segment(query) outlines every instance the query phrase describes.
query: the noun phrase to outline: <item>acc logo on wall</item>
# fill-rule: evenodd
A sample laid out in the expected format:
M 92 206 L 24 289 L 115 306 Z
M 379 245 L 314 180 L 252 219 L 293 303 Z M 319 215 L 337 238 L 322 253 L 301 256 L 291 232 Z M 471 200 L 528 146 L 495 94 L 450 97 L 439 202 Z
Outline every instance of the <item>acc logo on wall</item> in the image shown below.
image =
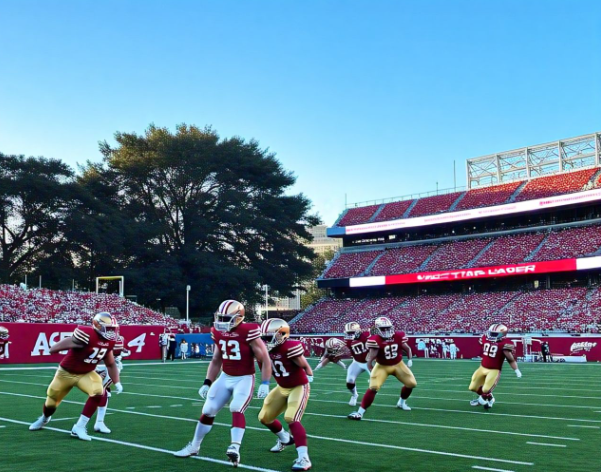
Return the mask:
M 5 326 L 0 326 L 0 359 L 9 359 L 9 346 L 11 343 L 9 340 L 9 331 Z
M 583 351 L 588 352 L 590 352 L 593 348 L 597 346 L 597 342 L 576 342 L 578 343 L 573 343 L 570 348 L 570 353 L 578 353 Z

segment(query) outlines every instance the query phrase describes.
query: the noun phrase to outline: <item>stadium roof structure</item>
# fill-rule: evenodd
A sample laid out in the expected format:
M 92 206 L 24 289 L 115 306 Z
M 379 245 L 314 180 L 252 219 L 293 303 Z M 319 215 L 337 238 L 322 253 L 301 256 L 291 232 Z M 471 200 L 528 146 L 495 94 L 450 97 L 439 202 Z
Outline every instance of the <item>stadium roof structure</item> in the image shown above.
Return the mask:
M 518 180 L 528 180 L 532 178 L 573 171 L 579 169 L 601 165 L 601 132 L 594 133 L 547 143 L 524 147 L 517 149 L 474 158 L 466 160 L 467 184 L 468 189 L 478 188 Z

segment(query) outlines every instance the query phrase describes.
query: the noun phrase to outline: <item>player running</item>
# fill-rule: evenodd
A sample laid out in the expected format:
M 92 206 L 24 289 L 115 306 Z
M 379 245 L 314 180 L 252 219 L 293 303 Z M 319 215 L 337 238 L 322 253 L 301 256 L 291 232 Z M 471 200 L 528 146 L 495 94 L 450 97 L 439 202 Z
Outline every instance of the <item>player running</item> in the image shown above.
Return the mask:
M 338 365 L 344 369 L 347 369 L 346 365 L 342 362 L 341 358 L 349 355 L 345 344 L 342 340 L 335 338 L 329 338 L 325 343 L 325 350 L 323 355 L 315 369 L 315 371 L 319 370 L 324 367 L 329 363 L 333 363 Z
M 307 438 L 306 431 L 300 422 L 308 401 L 313 373 L 304 355 L 304 348 L 301 342 L 289 339 L 290 333 L 290 327 L 284 320 L 275 318 L 264 321 L 261 326 L 261 336 L 267 347 L 271 361 L 273 372 L 277 385 L 268 395 L 259 414 L 259 421 L 270 429 L 278 438 L 276 445 L 270 451 L 276 453 L 283 451 L 286 446 L 295 444 L 298 455 L 292 466 L 292 471 L 305 471 L 311 469 L 311 462 L 308 455 Z M 290 433 L 285 431 L 277 418 L 284 411 L 284 417 L 289 426 Z
M 260 338 L 261 334 L 259 325 L 252 323 L 244 323 L 245 309 L 240 302 L 233 300 L 223 301 L 215 315 L 215 321 L 210 333 L 216 346 L 203 386 L 199 390 L 200 397 L 206 401 L 192 441 L 174 455 L 178 457 L 187 457 L 198 454 L 201 443 L 212 427 L 215 417 L 229 400 L 232 415 L 231 444 L 225 453 L 236 468 L 240 461 L 240 447 L 245 431 L 246 424 L 244 413 L 253 397 L 255 378 L 254 357 L 262 364 L 261 372 L 262 382 L 257 393 L 257 398 L 265 398 L 269 392 L 269 383 L 271 375 L 271 365 L 266 347 Z
M 92 439 L 87 433 L 86 427 L 89 420 L 93 415 L 100 404 L 103 392 L 103 384 L 100 375 L 94 370 L 100 361 L 104 361 L 109 376 L 114 383 L 116 393 L 121 393 L 123 389 L 119 377 L 119 371 L 113 355 L 113 349 L 119 336 L 118 325 L 115 317 L 106 312 L 100 312 L 93 317 L 92 326 L 78 326 L 71 337 L 62 340 L 50 347 L 50 353 L 56 353 L 65 350 L 69 351 L 60 363 L 54 377 L 47 390 L 47 396 L 43 408 L 43 415 L 30 425 L 29 430 L 33 431 L 42 429 L 50 420 L 60 403 L 73 387 L 77 387 L 89 396 L 79 419 L 71 431 L 71 436 L 88 441 Z
M 353 359 L 347 370 L 346 386 L 351 392 L 351 398 L 349 402 L 349 406 L 356 406 L 358 395 L 356 387 L 356 378 L 363 372 L 369 373 L 370 372 L 367 366 L 367 357 L 369 349 L 365 346 L 370 334 L 367 332 L 362 332 L 360 325 L 356 322 L 350 322 L 345 325 L 345 343 Z
M 105 425 L 104 420 L 108 406 L 108 402 L 111 395 L 110 391 L 110 387 L 113 382 L 108 373 L 106 365 L 97 365 L 95 371 L 99 374 L 102 379 L 103 385 L 103 391 L 102 398 L 97 409 L 96 421 L 94 425 L 94 431 L 109 435 L 112 431 Z M 120 335 L 113 349 L 113 355 L 119 372 L 120 374 L 123 368 L 122 358 L 130 356 L 131 352 L 125 348 L 123 337 Z M 87 402 L 91 401 L 89 398 Z
M 366 346 L 369 350 L 366 361 L 368 367 L 371 371 L 370 380 L 370 385 L 363 398 L 359 410 L 348 415 L 348 419 L 361 420 L 366 411 L 372 404 L 378 391 L 390 375 L 394 375 L 403 385 L 397 407 L 403 410 L 411 410 L 406 401 L 417 384 L 414 376 L 409 368 L 412 364 L 412 352 L 407 343 L 408 340 L 404 332 L 395 332 L 391 321 L 385 317 L 379 317 L 375 321 L 376 334 L 368 338 Z M 407 366 L 402 360 L 402 351 L 406 351 L 408 359 Z M 375 365 L 372 369 L 372 362 L 376 360 Z
M 513 353 L 515 348 L 513 342 L 506 338 L 509 329 L 504 324 L 492 324 L 486 334 L 482 335 L 479 342 L 482 346 L 482 351 L 481 355 L 482 359 L 480 367 L 476 370 L 472 376 L 469 390 L 477 393 L 480 396 L 470 402 L 470 406 L 482 406 L 486 409 L 492 408 L 495 399 L 492 393 L 499 381 L 503 364 L 506 359 L 518 378 L 522 377 Z

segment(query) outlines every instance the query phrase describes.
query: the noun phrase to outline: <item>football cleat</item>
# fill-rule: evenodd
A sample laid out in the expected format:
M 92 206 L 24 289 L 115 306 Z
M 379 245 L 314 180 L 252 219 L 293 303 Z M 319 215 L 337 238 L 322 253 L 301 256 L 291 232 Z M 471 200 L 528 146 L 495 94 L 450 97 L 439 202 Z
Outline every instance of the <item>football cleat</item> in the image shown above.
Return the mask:
M 174 453 L 173 455 L 177 457 L 184 458 L 192 456 L 197 455 L 199 451 L 199 447 L 195 448 L 192 443 L 193 442 L 189 442 L 184 448 Z
M 475 407 L 480 406 L 479 399 L 474 399 L 470 401 L 470 406 Z
M 312 465 L 308 457 L 303 457 L 295 460 L 293 463 L 291 470 L 296 471 L 306 471 L 310 469 Z
M 487 401 L 485 405 L 484 406 L 485 410 L 486 408 L 487 410 L 492 408 L 495 402 L 495 400 L 494 395 L 493 397 L 491 393 L 491 399 Z
M 277 441 L 275 446 L 270 449 L 270 452 L 277 453 L 281 452 L 288 446 L 294 445 L 294 439 L 290 434 L 289 437 L 289 441 L 287 442 L 282 442 L 279 438 Z
M 349 406 L 356 406 L 358 397 L 358 394 L 354 394 L 356 395 L 352 395 L 349 402 Z
M 396 407 L 403 410 L 407 411 L 411 411 L 411 409 L 401 397 L 397 403 Z
M 481 396 L 479 396 L 477 400 L 479 405 L 481 406 L 485 406 L 488 402 Z
M 51 418 L 51 417 L 46 418 L 43 414 L 33 423 L 29 426 L 29 430 L 32 431 L 39 430 L 41 429 L 50 422 Z
M 234 444 L 233 444 L 228 447 L 226 454 L 231 463 L 232 463 L 233 467 L 237 467 L 239 465 L 240 461 L 240 457 L 239 446 Z
M 111 432 L 111 430 L 106 426 L 104 422 L 97 422 L 94 426 L 94 430 L 95 432 L 99 432 L 105 434 L 110 434 Z
M 359 421 L 362 419 L 362 414 L 358 412 L 352 412 L 346 417 L 349 419 Z
M 91 436 L 87 434 L 87 431 L 85 427 L 81 427 L 76 425 L 74 425 L 71 431 L 71 436 L 85 441 L 91 441 L 92 437 Z

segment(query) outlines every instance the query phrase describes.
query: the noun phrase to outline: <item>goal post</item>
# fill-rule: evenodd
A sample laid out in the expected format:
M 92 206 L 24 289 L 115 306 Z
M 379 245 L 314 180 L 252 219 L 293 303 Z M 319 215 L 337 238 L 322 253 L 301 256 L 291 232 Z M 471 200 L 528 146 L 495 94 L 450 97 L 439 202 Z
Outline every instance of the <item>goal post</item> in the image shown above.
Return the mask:
M 118 282 L 118 292 L 119 296 L 124 297 L 124 276 L 99 276 L 101 277 L 96 277 L 96 292 L 98 295 L 100 287 L 100 286 L 103 281 L 108 281 L 117 280 Z

